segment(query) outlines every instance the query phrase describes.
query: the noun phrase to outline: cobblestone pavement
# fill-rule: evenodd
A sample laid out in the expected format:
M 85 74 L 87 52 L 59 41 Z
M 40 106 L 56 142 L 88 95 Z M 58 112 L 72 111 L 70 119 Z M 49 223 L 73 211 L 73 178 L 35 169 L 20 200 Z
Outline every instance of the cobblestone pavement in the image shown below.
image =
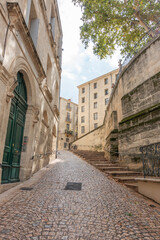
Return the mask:
M 38 183 L 33 184 L 33 190 L 29 191 L 18 190 L 15 196 L 11 198 L 8 202 L 2 205 L 0 209 L 0 239 L 3 240 L 11 239 L 44 240 L 48 239 L 61 240 L 123 240 L 131 239 L 146 240 L 160 240 L 160 211 L 156 208 L 152 208 L 143 201 L 143 199 L 137 197 L 126 188 L 112 180 L 107 178 L 105 175 L 76 156 L 69 152 L 62 151 L 59 158 L 50 170 L 42 177 Z M 82 191 L 63 190 L 68 182 L 82 182 Z

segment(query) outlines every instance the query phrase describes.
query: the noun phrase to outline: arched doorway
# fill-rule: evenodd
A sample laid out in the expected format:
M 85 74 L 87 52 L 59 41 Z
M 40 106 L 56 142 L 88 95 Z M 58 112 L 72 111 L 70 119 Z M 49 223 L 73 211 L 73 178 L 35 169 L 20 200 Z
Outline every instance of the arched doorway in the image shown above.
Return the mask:
M 14 91 L 14 98 L 12 99 L 9 117 L 5 145 L 2 164 L 2 183 L 8 183 L 17 182 L 19 181 L 20 161 L 22 148 L 23 134 L 25 122 L 26 113 L 27 109 L 27 93 L 26 86 L 24 81 L 23 74 L 20 72 L 17 73 L 17 78 L 18 84 Z

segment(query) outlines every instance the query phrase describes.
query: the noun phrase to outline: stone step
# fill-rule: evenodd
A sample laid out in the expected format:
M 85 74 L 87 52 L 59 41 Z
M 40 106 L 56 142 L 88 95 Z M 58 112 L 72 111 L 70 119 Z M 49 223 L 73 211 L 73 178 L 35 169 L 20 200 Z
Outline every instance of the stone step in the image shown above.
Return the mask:
M 136 177 L 137 179 L 137 175 L 135 176 L 128 176 L 118 177 L 114 177 L 114 179 L 120 182 L 125 183 L 130 183 L 137 182 Z
M 109 172 L 111 172 L 114 171 L 112 172 L 117 171 L 123 171 L 127 170 L 127 167 L 123 167 L 116 166 L 112 167 L 103 167 L 98 169 L 100 169 L 108 173 Z
M 130 171 L 111 171 L 107 173 L 111 174 L 113 176 L 138 176 L 136 175 L 140 176 L 141 175 L 142 177 L 142 173 L 138 172 Z
M 132 189 L 133 189 L 133 190 L 138 192 L 138 183 L 134 182 L 136 183 L 125 183 L 126 186 Z
M 96 167 L 99 168 L 103 167 L 101 168 L 108 167 L 116 167 L 117 165 L 109 163 L 105 163 L 101 164 L 97 163 L 98 164 L 92 164 Z

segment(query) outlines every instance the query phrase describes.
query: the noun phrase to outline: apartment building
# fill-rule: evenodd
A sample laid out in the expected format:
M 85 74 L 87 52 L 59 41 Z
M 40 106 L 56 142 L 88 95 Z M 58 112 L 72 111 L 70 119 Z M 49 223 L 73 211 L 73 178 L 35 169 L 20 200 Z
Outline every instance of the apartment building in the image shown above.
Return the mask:
M 23 0 L 9 1 L 1 0 L 0 7 L 0 140 L 1 144 L 0 155 L 0 192 L 13 186 L 16 182 L 23 181 L 29 178 L 37 171 L 49 163 L 50 159 L 55 156 L 56 148 L 58 121 L 59 121 L 59 92 L 61 80 L 61 64 L 62 42 L 62 31 L 57 1 L 55 0 L 29 0 L 21 1 Z
M 79 92 L 79 102 L 78 107 L 79 105 L 78 120 L 78 138 L 98 127 L 103 124 L 104 117 L 106 108 L 109 100 L 110 95 L 116 79 L 116 75 L 117 75 L 119 70 L 117 69 L 115 70 L 110 72 L 94 79 L 78 86 Z
M 68 100 L 64 98 L 61 97 L 60 100 L 60 119 L 59 123 L 58 142 L 58 148 L 59 150 L 64 149 L 69 149 L 69 147 L 70 143 L 77 139 L 78 129 L 78 104 L 74 103 L 69 99 Z

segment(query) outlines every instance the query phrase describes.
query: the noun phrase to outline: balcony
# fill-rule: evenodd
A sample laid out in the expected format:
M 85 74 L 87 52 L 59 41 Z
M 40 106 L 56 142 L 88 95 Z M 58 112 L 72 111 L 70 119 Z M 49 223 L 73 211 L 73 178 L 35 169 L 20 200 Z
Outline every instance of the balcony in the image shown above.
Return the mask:
M 68 116 L 66 119 L 66 122 L 71 123 L 71 120 Z
M 67 130 L 66 128 L 65 133 L 68 137 L 69 135 L 72 136 L 73 135 L 73 131 L 69 130 Z
M 67 111 L 71 111 L 72 109 L 70 106 L 66 106 L 66 109 Z

